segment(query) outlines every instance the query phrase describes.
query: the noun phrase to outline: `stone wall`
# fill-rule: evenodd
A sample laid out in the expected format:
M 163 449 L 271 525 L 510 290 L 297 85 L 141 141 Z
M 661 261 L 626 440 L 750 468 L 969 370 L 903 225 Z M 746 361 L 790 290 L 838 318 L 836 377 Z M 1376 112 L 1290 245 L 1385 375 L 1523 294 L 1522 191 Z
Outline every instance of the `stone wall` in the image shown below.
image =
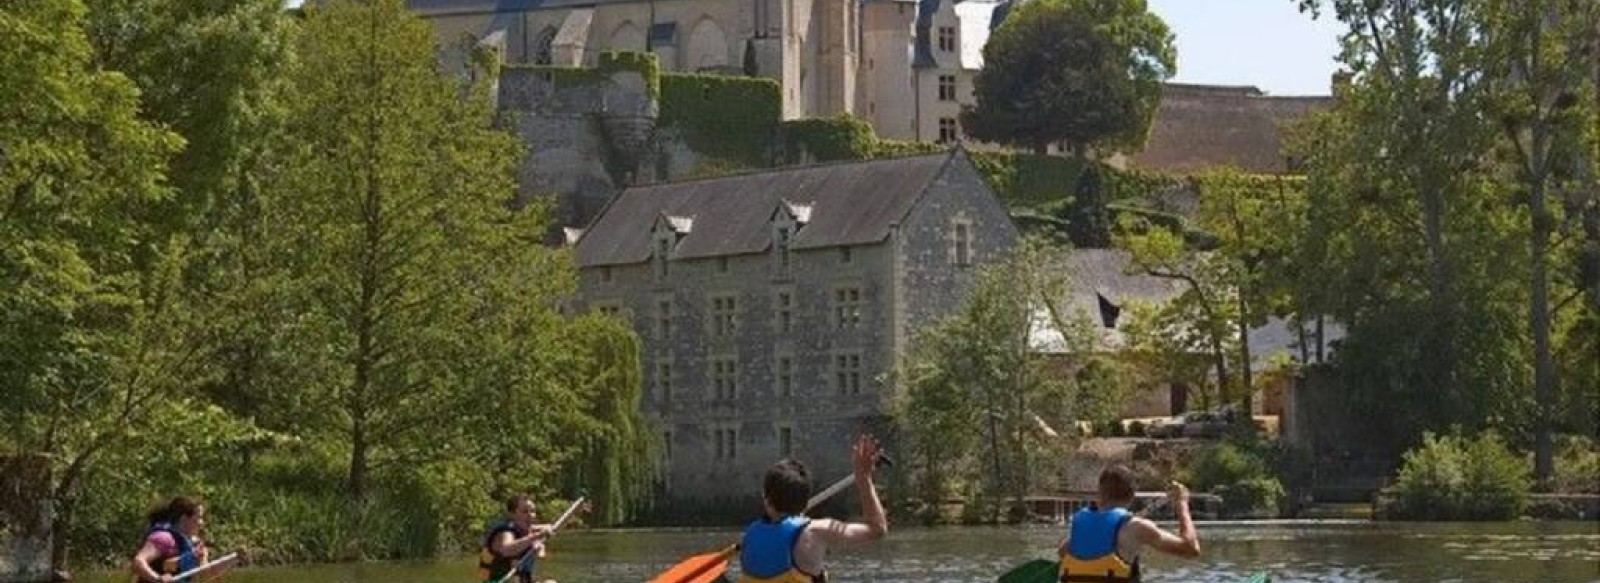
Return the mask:
M 781 457 L 778 433 L 788 427 L 792 437 L 791 455 L 808 463 L 819 480 L 849 471 L 846 453 L 850 437 L 880 414 L 886 394 L 878 379 L 893 364 L 889 347 L 889 245 L 851 246 L 847 263 L 840 248 L 793 251 L 787 274 L 775 275 L 771 253 L 671 262 L 667 278 L 657 279 L 648 264 L 583 269 L 579 279 L 584 308 L 620 308 L 641 337 L 647 391 L 642 407 L 670 437 L 670 472 L 665 481 L 692 499 L 731 498 L 759 490 L 760 471 Z M 860 288 L 864 304 L 860 326 L 841 331 L 833 319 L 833 291 L 844 286 Z M 861 356 L 861 393 L 843 395 L 834 376 L 834 357 L 845 353 Z M 736 299 L 736 333 L 725 337 L 711 335 L 711 299 L 726 297 Z M 737 397 L 718 400 L 710 383 L 712 362 L 723 358 L 735 362 Z M 780 332 L 774 303 L 779 293 L 793 294 L 795 309 L 790 332 Z M 780 393 L 775 364 L 779 356 L 790 358 L 791 394 Z M 718 456 L 715 431 L 732 430 L 737 438 L 732 457 Z M 660 323 L 662 302 L 670 302 L 670 331 L 664 333 Z
M 32 455 L 15 457 L 0 457 L 0 583 L 32 583 L 50 581 L 52 577 L 51 560 L 51 505 L 48 500 L 49 472 L 49 459 L 43 456 Z

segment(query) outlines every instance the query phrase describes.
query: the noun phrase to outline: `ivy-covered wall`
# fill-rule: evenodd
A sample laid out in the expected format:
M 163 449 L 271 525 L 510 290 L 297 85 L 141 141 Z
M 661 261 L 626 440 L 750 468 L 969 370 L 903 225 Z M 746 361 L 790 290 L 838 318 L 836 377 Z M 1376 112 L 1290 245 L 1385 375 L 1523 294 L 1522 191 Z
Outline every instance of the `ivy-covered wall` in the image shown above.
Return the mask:
M 669 73 L 660 76 L 661 97 L 659 127 L 677 129 L 692 149 L 703 156 L 749 168 L 766 167 L 772 165 L 773 145 L 781 117 L 781 93 L 777 82 L 769 79 L 698 74 Z

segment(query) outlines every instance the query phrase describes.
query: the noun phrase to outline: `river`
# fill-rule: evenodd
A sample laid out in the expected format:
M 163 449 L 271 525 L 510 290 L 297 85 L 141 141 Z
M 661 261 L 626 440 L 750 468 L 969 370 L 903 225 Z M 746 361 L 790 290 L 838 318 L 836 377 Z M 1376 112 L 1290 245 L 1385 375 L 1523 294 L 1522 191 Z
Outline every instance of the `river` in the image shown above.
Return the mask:
M 1269 570 L 1277 582 L 1353 583 L 1358 582 L 1421 583 L 1587 583 L 1600 581 L 1600 522 L 1550 522 L 1473 523 L 1270 522 L 1266 523 L 1200 523 L 1204 556 L 1199 562 L 1147 556 L 1145 581 L 1213 583 L 1236 581 L 1254 571 Z M 870 548 L 833 554 L 829 562 L 833 583 L 977 583 L 994 581 L 998 574 L 1026 560 L 1049 556 L 1060 535 L 1059 527 L 993 527 L 907 528 L 892 531 L 890 537 Z M 539 575 L 568 583 L 641 583 L 684 556 L 732 541 L 735 531 L 623 530 L 567 533 L 552 541 L 550 556 L 539 566 Z M 273 567 L 236 569 L 226 583 L 469 583 L 473 566 L 469 556 L 428 561 Z

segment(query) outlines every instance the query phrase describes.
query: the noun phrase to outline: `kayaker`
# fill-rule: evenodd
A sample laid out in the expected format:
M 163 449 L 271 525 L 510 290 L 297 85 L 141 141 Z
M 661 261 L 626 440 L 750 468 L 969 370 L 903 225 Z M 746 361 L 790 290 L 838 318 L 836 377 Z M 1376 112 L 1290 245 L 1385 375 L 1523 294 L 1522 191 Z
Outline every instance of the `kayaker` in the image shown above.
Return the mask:
M 478 571 L 478 581 L 497 583 L 514 568 L 518 571 L 514 579 L 519 583 L 532 583 L 532 574 L 529 566 L 523 559 L 526 553 L 533 553 L 534 558 L 543 558 L 546 553 L 543 541 L 551 532 L 551 525 L 534 523 L 536 516 L 536 506 L 528 494 L 515 494 L 506 501 L 506 512 L 504 516 L 490 525 L 485 535 L 480 552 Z
M 188 579 L 178 580 L 176 575 L 205 564 L 208 559 L 208 551 L 200 536 L 205 524 L 205 507 L 194 499 L 180 496 L 156 507 L 147 516 L 147 530 L 143 544 L 134 556 L 131 566 L 136 581 L 147 583 L 185 583 Z M 214 577 L 218 572 L 214 571 L 206 577 Z
M 767 470 L 763 478 L 764 515 L 746 528 L 740 548 L 741 583 L 822 583 L 826 581 L 825 561 L 828 551 L 862 545 L 885 536 L 888 530 L 887 519 L 873 482 L 873 474 L 880 446 L 870 435 L 859 436 L 852 448 L 853 470 L 855 485 L 866 521 L 861 523 L 824 518 L 813 520 L 803 515 L 811 492 L 810 476 L 802 462 L 790 459 L 782 460 Z
M 1127 509 L 1135 497 L 1131 472 L 1126 466 L 1112 465 L 1099 474 L 1097 504 L 1074 513 L 1070 522 L 1068 536 L 1060 548 L 1060 582 L 1065 583 L 1086 582 L 1107 583 L 1137 583 L 1140 579 L 1140 552 L 1147 547 L 1179 557 L 1196 558 L 1200 556 L 1200 545 L 1188 505 L 1188 489 L 1180 483 L 1172 482 L 1167 498 L 1177 516 L 1179 526 L 1177 534 L 1164 530 L 1149 519 L 1133 515 Z

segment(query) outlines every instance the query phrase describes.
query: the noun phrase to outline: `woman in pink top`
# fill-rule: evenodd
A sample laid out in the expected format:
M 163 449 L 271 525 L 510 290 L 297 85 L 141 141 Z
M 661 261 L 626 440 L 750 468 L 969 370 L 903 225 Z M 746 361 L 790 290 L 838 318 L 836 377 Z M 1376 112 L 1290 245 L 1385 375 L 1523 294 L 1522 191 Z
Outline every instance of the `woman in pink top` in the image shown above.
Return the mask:
M 185 497 L 177 497 L 151 511 L 148 516 L 149 527 L 143 544 L 134 557 L 131 567 L 139 583 L 171 583 L 180 582 L 175 575 L 204 564 L 207 560 L 207 550 L 199 535 L 204 527 L 204 506 L 192 499 Z

